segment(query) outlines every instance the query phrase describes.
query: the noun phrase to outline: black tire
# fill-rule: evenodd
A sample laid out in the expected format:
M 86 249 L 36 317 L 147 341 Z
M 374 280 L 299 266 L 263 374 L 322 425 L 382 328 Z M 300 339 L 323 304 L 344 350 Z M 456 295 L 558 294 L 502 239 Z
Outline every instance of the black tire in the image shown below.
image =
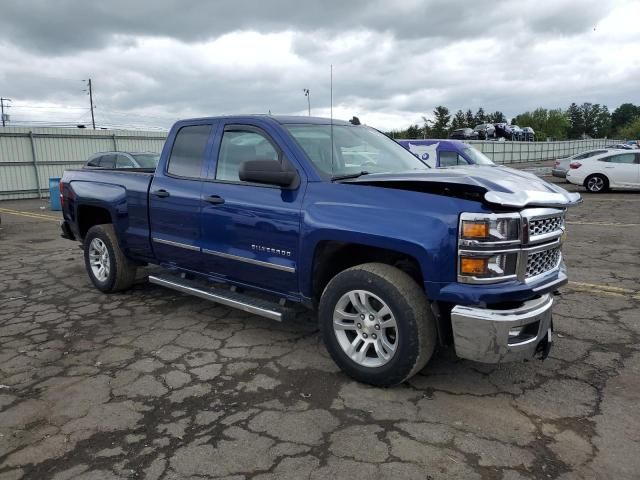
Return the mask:
M 133 284 L 136 274 L 136 265 L 126 258 L 119 246 L 115 230 L 112 224 L 104 224 L 91 227 L 84 238 L 84 253 L 85 267 L 89 277 L 96 288 L 106 293 L 112 293 L 128 289 Z M 90 261 L 90 246 L 92 242 L 96 238 L 102 241 L 108 252 L 108 258 L 109 272 L 104 280 L 99 279 L 92 269 Z
M 392 386 L 403 382 L 421 370 L 430 359 L 435 349 L 437 336 L 435 319 L 423 290 L 409 275 L 392 266 L 379 263 L 367 263 L 350 268 L 338 274 L 328 283 L 321 297 L 319 308 L 319 323 L 325 345 L 336 364 L 347 374 L 358 381 L 378 386 Z M 342 296 L 353 290 L 368 290 L 386 303 L 392 312 L 397 324 L 396 343 L 396 351 L 388 362 L 378 367 L 363 366 L 351 359 L 343 349 L 340 344 L 333 326 L 334 310 Z
M 607 177 L 601 174 L 594 174 L 589 176 L 585 179 L 584 184 L 585 188 L 591 193 L 601 193 L 606 192 L 609 188 L 609 182 Z

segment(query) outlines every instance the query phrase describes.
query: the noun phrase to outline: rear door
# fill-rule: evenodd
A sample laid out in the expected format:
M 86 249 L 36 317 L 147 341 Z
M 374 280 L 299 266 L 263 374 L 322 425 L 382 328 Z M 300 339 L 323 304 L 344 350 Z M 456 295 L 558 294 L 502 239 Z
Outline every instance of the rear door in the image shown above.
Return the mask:
M 634 188 L 639 184 L 639 166 L 636 160 L 636 153 L 630 152 L 610 156 L 600 160 L 607 160 L 604 162 L 604 172 L 610 180 L 611 187 Z
M 297 296 L 299 291 L 296 275 L 301 214 L 301 205 L 306 178 L 302 169 L 291 161 L 292 157 L 282 139 L 278 138 L 278 132 L 258 123 L 238 124 L 224 122 L 216 138 L 214 149 L 214 160 L 210 165 L 201 195 L 203 263 L 208 273 L 242 284 L 251 285 L 286 295 Z M 238 174 L 241 162 L 248 160 L 281 160 L 296 168 L 301 178 L 300 187 L 289 189 L 240 181 Z
M 155 255 L 162 263 L 196 271 L 201 271 L 201 245 L 200 218 L 202 179 L 206 173 L 205 159 L 211 146 L 212 134 L 215 125 L 210 122 L 200 124 L 183 126 L 176 132 L 169 157 L 162 170 L 156 173 L 149 191 L 149 207 L 152 241 Z

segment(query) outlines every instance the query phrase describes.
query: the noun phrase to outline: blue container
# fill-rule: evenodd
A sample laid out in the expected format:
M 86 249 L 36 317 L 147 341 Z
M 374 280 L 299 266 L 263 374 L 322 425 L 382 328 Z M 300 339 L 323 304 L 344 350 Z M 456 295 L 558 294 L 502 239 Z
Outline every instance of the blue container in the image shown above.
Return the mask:
M 61 210 L 60 195 L 59 187 L 60 181 L 60 177 L 53 177 L 49 179 L 50 206 L 50 210 L 57 211 Z

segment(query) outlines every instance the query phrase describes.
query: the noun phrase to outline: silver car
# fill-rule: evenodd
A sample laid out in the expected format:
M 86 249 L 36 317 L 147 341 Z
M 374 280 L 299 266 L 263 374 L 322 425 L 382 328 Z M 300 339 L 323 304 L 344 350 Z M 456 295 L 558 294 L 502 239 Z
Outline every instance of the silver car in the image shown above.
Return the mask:
M 556 160 L 554 166 L 552 170 L 552 175 L 556 177 L 565 178 L 568 170 L 569 170 L 569 164 L 574 161 L 591 157 L 597 155 L 605 153 L 609 150 L 607 149 L 596 149 L 583 152 L 579 153 L 572 156 L 561 159 Z

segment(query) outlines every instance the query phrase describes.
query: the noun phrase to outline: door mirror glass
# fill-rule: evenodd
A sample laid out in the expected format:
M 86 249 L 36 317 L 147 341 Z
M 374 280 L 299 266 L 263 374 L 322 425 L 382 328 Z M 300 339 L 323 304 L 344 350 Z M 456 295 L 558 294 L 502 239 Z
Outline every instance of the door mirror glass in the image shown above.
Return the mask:
M 240 163 L 239 176 L 239 180 L 247 182 L 258 183 L 295 188 L 298 182 L 298 176 L 296 171 L 288 169 L 278 160 L 251 160 Z

